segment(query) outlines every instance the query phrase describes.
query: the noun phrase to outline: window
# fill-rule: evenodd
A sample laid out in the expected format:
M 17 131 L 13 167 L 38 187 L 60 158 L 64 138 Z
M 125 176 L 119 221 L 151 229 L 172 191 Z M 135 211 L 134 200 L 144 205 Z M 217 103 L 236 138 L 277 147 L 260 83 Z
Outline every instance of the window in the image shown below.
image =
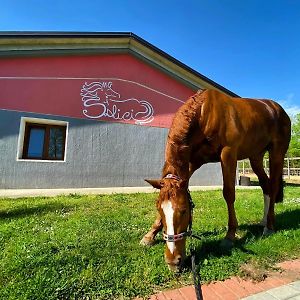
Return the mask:
M 49 160 L 64 160 L 65 156 L 66 129 L 68 127 L 65 125 L 56 125 L 54 121 L 47 123 L 43 122 L 39 123 L 33 122 L 29 122 L 25 120 L 23 147 L 21 159 Z

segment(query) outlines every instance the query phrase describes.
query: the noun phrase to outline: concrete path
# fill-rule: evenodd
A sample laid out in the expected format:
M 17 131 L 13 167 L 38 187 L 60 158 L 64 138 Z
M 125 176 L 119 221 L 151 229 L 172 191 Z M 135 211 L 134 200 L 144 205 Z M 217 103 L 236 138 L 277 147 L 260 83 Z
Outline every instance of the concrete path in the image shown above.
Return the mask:
M 59 189 L 0 189 L 0 198 L 14 198 L 27 197 L 48 196 L 52 196 L 74 194 L 86 195 L 91 194 L 105 194 L 128 193 L 152 193 L 158 191 L 150 186 L 144 187 L 119 187 L 97 188 L 81 188 Z M 215 190 L 222 189 L 222 186 L 189 186 L 190 191 L 200 191 Z M 236 189 L 256 189 L 261 188 L 258 186 L 237 186 Z
M 260 293 L 244 298 L 244 300 L 262 300 L 267 299 L 271 300 L 282 299 L 282 300 L 287 299 L 300 300 L 300 281 L 296 281 L 286 285 L 271 289 L 265 292 Z
M 282 271 L 271 273 L 264 281 L 256 282 L 235 277 L 222 281 L 207 284 L 202 286 L 203 300 L 235 300 L 239 299 L 248 300 L 300 300 L 300 259 L 297 260 L 289 261 L 278 264 L 277 266 Z M 167 291 L 156 294 L 150 297 L 151 300 L 197 300 L 193 286 L 187 286 L 175 290 Z

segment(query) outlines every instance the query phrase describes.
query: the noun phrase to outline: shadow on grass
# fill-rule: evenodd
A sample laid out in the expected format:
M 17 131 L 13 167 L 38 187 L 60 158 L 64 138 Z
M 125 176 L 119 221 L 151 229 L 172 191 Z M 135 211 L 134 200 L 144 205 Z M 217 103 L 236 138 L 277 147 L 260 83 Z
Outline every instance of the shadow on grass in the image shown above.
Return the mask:
M 205 240 L 199 245 L 195 249 L 195 261 L 197 265 L 205 260 L 209 258 L 214 257 L 218 258 L 231 255 L 233 249 L 239 249 L 241 252 L 249 254 L 256 254 L 252 250 L 246 249 L 245 246 L 248 243 L 262 238 L 263 226 L 256 224 L 243 224 L 238 227 L 247 233 L 240 239 L 236 240 L 232 248 L 228 243 L 223 243 L 224 239 L 210 240 Z M 276 215 L 276 231 L 289 230 L 296 230 L 300 228 L 300 209 L 291 210 L 285 211 Z M 215 234 L 214 232 L 204 232 L 201 236 L 202 238 L 211 236 Z M 189 256 L 186 262 L 186 267 L 191 270 L 191 261 Z
M 294 229 L 292 230 L 299 229 L 300 227 L 300 209 L 293 209 L 295 210 L 291 210 L 285 211 L 276 215 L 276 226 L 277 230 L 289 230 Z
M 300 187 L 300 183 L 285 183 L 285 186 L 298 187 Z
M 33 215 L 42 214 L 47 214 L 45 213 L 61 210 L 63 210 L 63 212 L 67 212 L 71 210 L 73 206 L 64 206 L 58 203 L 48 203 L 50 204 L 37 205 L 39 206 L 31 207 L 23 207 L 15 209 L 4 211 L 0 211 L 0 220 L 3 219 L 7 219 L 22 218 Z
M 284 181 L 284 187 L 300 187 L 300 183 L 292 182 L 288 182 Z M 251 180 L 250 182 L 250 186 L 260 186 L 259 182 L 254 180 Z

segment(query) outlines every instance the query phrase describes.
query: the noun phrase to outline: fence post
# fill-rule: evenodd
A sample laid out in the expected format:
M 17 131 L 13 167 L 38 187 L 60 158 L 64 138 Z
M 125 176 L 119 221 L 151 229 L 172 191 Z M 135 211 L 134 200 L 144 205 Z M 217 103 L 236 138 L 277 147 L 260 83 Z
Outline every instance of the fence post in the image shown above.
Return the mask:
M 242 162 L 243 174 L 244 176 L 245 174 L 245 161 L 243 160 Z
M 287 159 L 287 174 L 288 172 L 287 176 L 288 174 L 288 179 L 290 179 L 290 161 L 288 156 Z

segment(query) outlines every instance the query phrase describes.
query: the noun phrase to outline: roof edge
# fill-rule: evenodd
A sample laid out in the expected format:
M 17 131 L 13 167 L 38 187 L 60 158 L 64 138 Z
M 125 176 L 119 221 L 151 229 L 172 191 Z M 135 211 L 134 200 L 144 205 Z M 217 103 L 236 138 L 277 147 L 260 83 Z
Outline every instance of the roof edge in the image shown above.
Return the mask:
M 0 39 L 30 39 L 34 38 L 39 39 L 47 39 L 52 38 L 57 39 L 64 38 L 78 38 L 82 39 L 87 38 L 108 38 L 106 39 L 115 38 L 126 38 L 134 40 L 138 43 L 154 52 L 155 53 L 163 57 L 167 60 L 188 72 L 204 81 L 217 89 L 222 91 L 227 94 L 233 97 L 239 97 L 238 95 L 221 85 L 183 63 L 167 53 L 152 44 L 135 34 L 131 32 L 70 32 L 66 31 L 62 32 L 58 31 L 6 31 L 4 32 L 0 32 Z

